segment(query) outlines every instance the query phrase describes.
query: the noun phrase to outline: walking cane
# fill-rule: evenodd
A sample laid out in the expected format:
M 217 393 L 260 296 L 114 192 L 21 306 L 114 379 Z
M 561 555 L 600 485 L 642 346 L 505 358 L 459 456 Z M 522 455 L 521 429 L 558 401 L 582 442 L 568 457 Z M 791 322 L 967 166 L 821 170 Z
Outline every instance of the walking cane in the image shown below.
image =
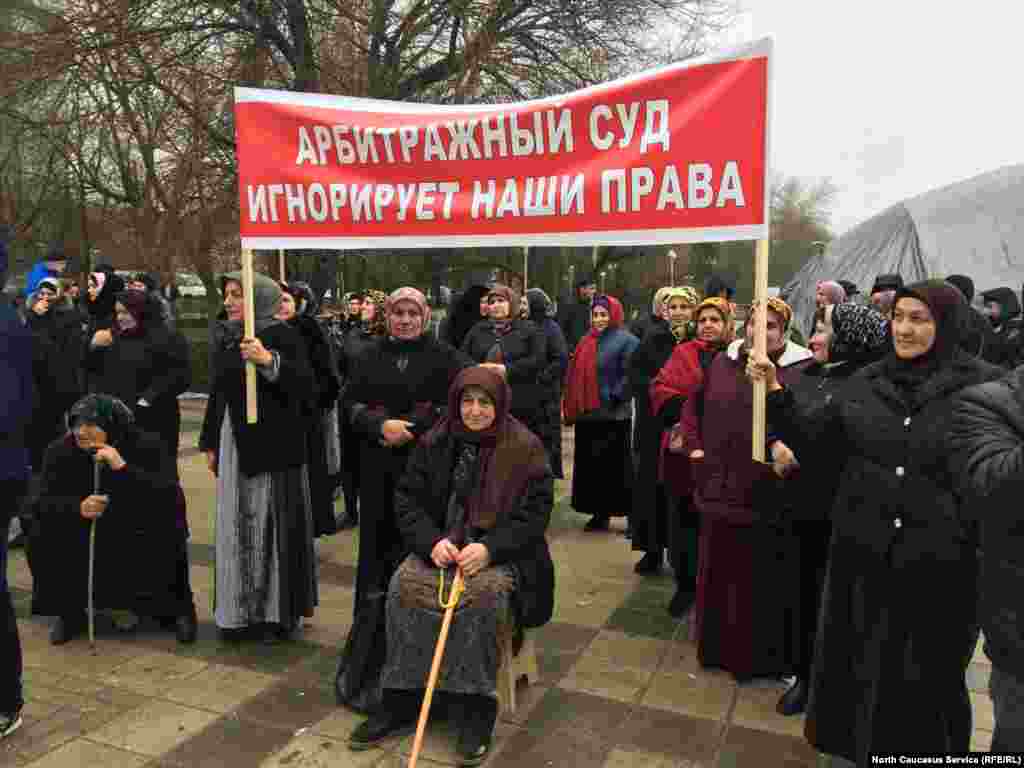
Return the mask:
M 96 517 L 90 521 L 88 576 L 88 630 L 90 646 L 92 653 L 96 653 L 95 639 L 94 580 Z M 94 464 L 93 473 L 94 487 L 93 491 L 94 495 L 100 495 L 100 483 L 101 463 L 94 452 L 93 456 Z
M 444 601 L 444 570 L 440 570 L 439 599 L 440 607 L 445 609 L 443 620 L 428 679 L 426 691 L 420 713 L 409 762 L 407 768 L 415 768 L 421 750 L 433 695 L 437 680 L 454 611 L 464 589 L 463 575 L 461 568 L 457 568 L 450 592 L 448 602 Z

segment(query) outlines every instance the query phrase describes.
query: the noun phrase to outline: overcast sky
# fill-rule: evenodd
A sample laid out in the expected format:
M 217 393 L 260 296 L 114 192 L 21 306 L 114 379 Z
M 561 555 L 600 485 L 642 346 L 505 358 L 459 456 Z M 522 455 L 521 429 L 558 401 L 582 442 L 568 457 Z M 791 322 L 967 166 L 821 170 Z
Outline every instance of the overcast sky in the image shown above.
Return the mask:
M 772 130 L 772 169 L 790 175 L 831 178 L 840 191 L 832 220 L 837 235 L 894 202 L 1006 165 L 1024 162 L 1024 6 L 1015 0 L 976 0 L 950 3 L 916 0 L 741 0 L 745 11 L 739 25 L 726 37 L 726 44 L 768 36 L 774 37 L 774 120 Z

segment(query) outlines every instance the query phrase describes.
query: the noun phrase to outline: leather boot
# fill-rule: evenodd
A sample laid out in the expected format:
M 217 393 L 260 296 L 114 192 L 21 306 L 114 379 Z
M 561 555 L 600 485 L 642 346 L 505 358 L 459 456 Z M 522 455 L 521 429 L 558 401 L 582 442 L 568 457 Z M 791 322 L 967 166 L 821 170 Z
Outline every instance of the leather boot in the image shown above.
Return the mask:
M 65 644 L 75 637 L 83 633 L 86 628 L 86 622 L 84 617 L 80 617 L 58 616 L 51 629 L 49 637 L 51 644 L 56 646 Z

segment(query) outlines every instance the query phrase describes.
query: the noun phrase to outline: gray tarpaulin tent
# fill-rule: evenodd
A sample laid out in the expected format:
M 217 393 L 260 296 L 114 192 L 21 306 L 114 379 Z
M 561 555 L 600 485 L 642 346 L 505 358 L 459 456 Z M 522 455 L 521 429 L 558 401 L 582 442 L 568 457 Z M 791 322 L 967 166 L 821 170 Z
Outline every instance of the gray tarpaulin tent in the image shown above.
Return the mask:
M 823 280 L 850 280 L 867 293 L 879 273 L 900 273 L 907 283 L 924 278 L 963 274 L 973 278 L 977 292 L 1005 285 L 1019 291 L 1024 281 L 1024 164 L 1005 167 L 901 202 L 868 219 L 832 242 L 824 254 L 809 261 L 782 291 L 794 310 L 798 329 L 807 330 L 813 315 L 816 284 Z

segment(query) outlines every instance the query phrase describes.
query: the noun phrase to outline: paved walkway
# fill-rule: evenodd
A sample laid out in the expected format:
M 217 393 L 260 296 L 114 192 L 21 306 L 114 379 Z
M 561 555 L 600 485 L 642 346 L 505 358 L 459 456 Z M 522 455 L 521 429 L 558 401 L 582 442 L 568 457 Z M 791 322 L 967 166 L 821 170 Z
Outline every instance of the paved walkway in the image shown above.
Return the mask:
M 25 727 L 0 746 L 0 765 L 39 768 L 221 768 L 396 768 L 406 764 L 411 738 L 395 739 L 382 749 L 353 754 L 346 747 L 347 734 L 362 719 L 334 705 L 333 684 L 337 655 L 351 620 L 357 542 L 352 531 L 333 536 L 320 548 L 321 602 L 297 642 L 277 647 L 220 645 L 211 619 L 213 483 L 202 458 L 193 450 L 184 450 L 181 459 L 192 527 L 192 578 L 201 622 L 199 643 L 180 648 L 171 635 L 147 626 L 129 637 L 104 627 L 94 656 L 83 639 L 57 649 L 47 644 L 48 623 L 27 617 L 31 578 L 22 552 L 12 554 L 10 569 L 25 650 L 27 707 Z M 520 693 L 519 711 L 500 720 L 489 768 L 791 768 L 816 766 L 816 755 L 802 739 L 803 718 L 782 718 L 773 711 L 784 684 L 766 682 L 737 686 L 728 675 L 699 668 L 685 622 L 673 621 L 664 610 L 673 590 L 670 575 L 641 578 L 631 571 L 636 558 L 620 533 L 583 534 L 583 519 L 568 508 L 563 483 L 549 536 L 558 573 L 555 620 L 535 633 L 542 681 Z M 969 672 L 975 711 L 974 749 L 988 749 L 993 711 L 986 692 L 990 665 L 978 648 Z M 430 725 L 422 767 L 454 765 L 453 736 L 444 722 Z M 198 414 L 187 408 L 185 445 L 194 445 Z

